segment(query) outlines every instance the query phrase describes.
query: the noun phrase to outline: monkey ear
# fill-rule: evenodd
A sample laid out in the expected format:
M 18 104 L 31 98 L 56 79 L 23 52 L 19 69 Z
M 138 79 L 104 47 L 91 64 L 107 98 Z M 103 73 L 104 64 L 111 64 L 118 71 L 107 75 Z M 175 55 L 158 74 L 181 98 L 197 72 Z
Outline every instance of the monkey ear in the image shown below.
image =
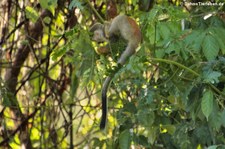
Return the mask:
M 99 29 L 103 29 L 104 25 L 100 23 L 95 23 L 89 30 L 90 32 L 94 32 L 94 31 Z
M 110 26 L 110 22 L 104 22 L 104 31 L 106 38 L 109 38 L 109 31 L 108 33 Z

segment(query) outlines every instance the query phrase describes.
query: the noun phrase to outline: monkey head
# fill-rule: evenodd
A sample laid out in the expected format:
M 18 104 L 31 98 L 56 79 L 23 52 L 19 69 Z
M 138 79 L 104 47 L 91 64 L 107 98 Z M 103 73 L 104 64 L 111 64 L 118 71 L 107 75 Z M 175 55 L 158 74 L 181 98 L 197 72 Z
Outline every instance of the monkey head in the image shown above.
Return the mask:
M 108 41 L 106 37 L 106 29 L 105 25 L 104 25 L 100 23 L 95 23 L 90 29 L 90 30 L 88 31 L 93 32 L 93 36 L 92 40 L 97 42 L 100 43 L 107 41 Z

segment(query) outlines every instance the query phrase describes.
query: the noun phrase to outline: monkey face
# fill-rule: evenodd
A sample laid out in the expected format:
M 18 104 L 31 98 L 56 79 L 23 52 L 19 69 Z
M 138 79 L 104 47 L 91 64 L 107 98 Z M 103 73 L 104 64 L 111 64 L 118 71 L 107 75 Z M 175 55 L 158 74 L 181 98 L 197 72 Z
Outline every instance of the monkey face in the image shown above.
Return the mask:
M 100 43 L 107 41 L 106 37 L 105 36 L 104 29 L 104 25 L 99 23 L 95 23 L 90 29 L 91 30 L 89 31 L 94 33 L 92 40 L 97 42 Z
M 102 29 L 97 29 L 99 30 L 95 30 L 94 33 L 92 40 L 97 42 L 100 43 L 107 41 L 107 39 L 105 37 Z

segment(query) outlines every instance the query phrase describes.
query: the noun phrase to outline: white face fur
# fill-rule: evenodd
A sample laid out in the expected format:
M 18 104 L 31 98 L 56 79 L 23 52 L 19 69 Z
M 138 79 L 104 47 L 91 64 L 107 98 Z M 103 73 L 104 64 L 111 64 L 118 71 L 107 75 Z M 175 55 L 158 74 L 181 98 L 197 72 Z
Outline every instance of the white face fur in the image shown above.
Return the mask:
M 94 31 L 94 35 L 92 40 L 93 40 L 97 42 L 105 42 L 106 41 L 106 37 L 105 39 L 103 31 L 102 29 L 98 29 Z

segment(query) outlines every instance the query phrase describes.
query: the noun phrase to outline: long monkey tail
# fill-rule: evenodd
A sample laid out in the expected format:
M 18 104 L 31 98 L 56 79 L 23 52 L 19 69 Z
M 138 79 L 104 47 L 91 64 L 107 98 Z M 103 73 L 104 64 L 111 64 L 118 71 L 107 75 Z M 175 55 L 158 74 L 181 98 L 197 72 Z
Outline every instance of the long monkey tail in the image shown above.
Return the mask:
M 102 91 L 102 115 L 100 125 L 100 129 L 104 129 L 106 125 L 107 117 L 107 91 L 111 82 L 111 81 L 113 77 L 114 76 L 108 76 L 105 80 L 103 84 Z
M 115 74 L 115 71 L 114 73 L 107 77 L 104 82 L 103 84 L 102 91 L 102 115 L 100 125 L 100 129 L 104 129 L 106 125 L 107 117 L 107 92 L 110 85 L 111 81 Z M 126 60 L 132 55 L 135 53 L 136 46 L 131 43 L 128 43 L 128 45 L 125 50 L 120 57 L 117 63 L 120 67 L 125 64 Z

